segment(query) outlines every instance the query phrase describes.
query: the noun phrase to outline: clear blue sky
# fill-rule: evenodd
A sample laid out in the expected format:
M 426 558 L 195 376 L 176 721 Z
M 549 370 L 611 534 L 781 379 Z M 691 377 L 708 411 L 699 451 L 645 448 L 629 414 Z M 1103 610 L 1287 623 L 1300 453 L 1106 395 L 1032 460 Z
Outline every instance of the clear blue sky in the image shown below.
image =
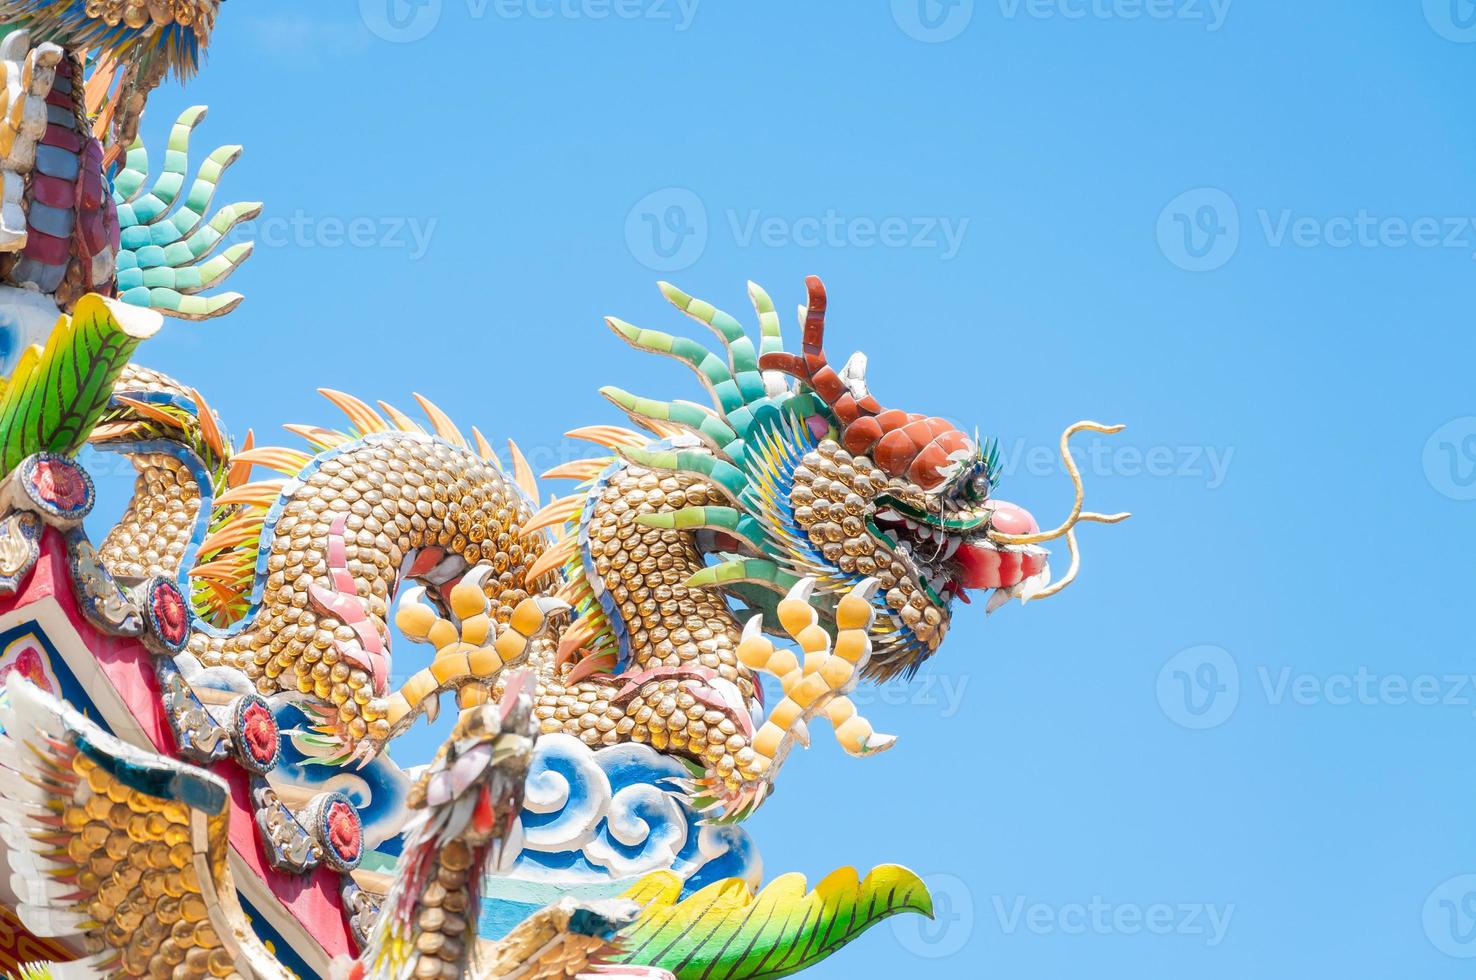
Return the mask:
M 929 931 L 885 924 L 814 972 L 815 977 L 1433 978 L 1469 975 L 1475 874 L 1476 687 L 1468 621 L 1476 539 L 1476 408 L 1470 302 L 1476 279 L 1476 131 L 1471 124 L 1476 8 L 1469 0 L 979 0 L 975 3 L 659 0 L 441 0 L 418 7 L 257 1 L 226 4 L 207 71 L 187 88 L 156 95 L 145 130 L 155 147 L 178 107 L 209 103 L 197 148 L 238 141 L 248 148 L 224 193 L 266 202 L 257 255 L 232 282 L 249 300 L 223 323 L 171 325 L 140 357 L 201 387 L 234 431 L 336 419 L 316 385 L 407 403 L 420 390 L 461 421 L 519 441 L 540 466 L 569 457 L 565 429 L 619 419 L 595 392 L 605 382 L 663 398 L 699 394 L 679 366 L 626 349 L 600 325 L 605 313 L 663 329 L 696 329 L 662 302 L 653 282 L 665 277 L 747 319 L 744 280 L 763 282 L 787 311 L 802 299 L 802 276 L 821 273 L 830 288 L 833 345 L 870 353 L 873 388 L 886 403 L 948 416 L 1002 440 L 1008 475 L 1001 493 L 1051 521 L 1070 503 L 1066 479 L 1040 461 L 1064 425 L 1083 416 L 1130 425 L 1087 460 L 1089 505 L 1136 512 L 1123 527 L 1085 529 L 1082 581 L 1039 606 L 962 610 L 944 652 L 918 685 L 860 697 L 898 746 L 874 761 L 845 758 L 827 732 L 788 763 L 777 795 L 751 824 L 771 873 L 895 861 L 934 876 L 947 922 Z

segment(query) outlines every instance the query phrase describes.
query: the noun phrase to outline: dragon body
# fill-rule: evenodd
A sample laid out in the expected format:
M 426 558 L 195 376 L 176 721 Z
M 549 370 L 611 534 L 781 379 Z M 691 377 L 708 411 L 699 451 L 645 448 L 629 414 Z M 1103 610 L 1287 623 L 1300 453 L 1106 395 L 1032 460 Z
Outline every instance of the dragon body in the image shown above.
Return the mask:
M 325 391 L 351 421 L 346 431 L 293 425 L 309 448 L 233 448 L 198 393 L 145 369 L 127 368 L 93 441 L 132 456 L 139 471 L 134 498 L 99 553 L 119 580 L 180 575 L 193 541 L 199 544 L 196 564 L 186 569 L 197 609 L 187 648 L 203 665 L 238 669 L 264 694 L 297 693 L 315 714 L 321 752 L 334 761 L 371 756 L 452 690 L 464 708 L 496 695 L 506 666 L 530 667 L 536 677 L 535 714 L 544 733 L 565 732 L 594 747 L 637 741 L 688 760 L 698 798 L 724 816 L 742 815 L 762 801 L 784 756 L 817 716 L 831 720 L 846 751 L 862 756 L 890 746 L 844 697 L 862 674 L 883 678 L 909 673 L 939 648 L 949 628 L 953 601 L 975 588 L 1027 598 L 1049 591 L 1043 538 L 1029 513 L 992 495 L 998 468 L 992 451 L 941 420 L 881 408 L 869 394 L 856 361 L 836 373 L 823 358 L 825 292 L 811 279 L 803 355 L 784 353 L 773 304 L 754 286 L 763 351 L 727 315 L 664 285 L 667 298 L 719 332 L 725 357 L 683 339 L 610 320 L 615 333 L 639 348 L 664 352 L 694 368 L 713 394 L 713 407 L 647 400 L 613 388 L 604 393 L 649 434 L 606 425 L 575 431 L 607 451 L 544 474 L 581 481 L 575 492 L 537 507 L 537 487 L 517 451 L 508 473 L 478 430 L 469 441 L 433 403 L 420 399 L 430 425 L 423 427 L 392 406 Z M 431 665 L 396 687 L 389 622 L 434 649 Z M 864 645 L 835 660 L 838 604 L 851 593 L 865 596 Z M 806 662 L 759 645 L 760 629 L 798 640 Z M 760 673 L 777 676 L 785 697 L 765 715 Z M 783 615 L 785 597 L 815 611 L 816 625 Z M 277 469 L 284 478 L 248 482 L 253 465 Z M 816 672 L 827 656 L 836 664 L 825 677 Z M 1104 519 L 1076 510 L 1069 521 Z

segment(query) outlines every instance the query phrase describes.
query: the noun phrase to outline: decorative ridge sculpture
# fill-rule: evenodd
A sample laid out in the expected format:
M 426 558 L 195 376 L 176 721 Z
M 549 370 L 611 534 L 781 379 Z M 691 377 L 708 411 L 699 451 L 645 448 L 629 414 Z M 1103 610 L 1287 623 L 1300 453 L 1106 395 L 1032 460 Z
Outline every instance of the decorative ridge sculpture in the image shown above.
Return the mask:
M 12 891 L 0 895 L 46 952 L 51 976 L 632 977 L 780 977 L 809 967 L 891 913 L 932 914 L 926 887 L 906 868 L 840 869 L 809 890 L 797 874 L 762 885 L 756 852 L 740 824 L 767 800 L 787 756 L 823 718 L 846 753 L 862 758 L 891 748 L 849 697 L 861 681 L 908 678 L 946 642 L 956 604 L 987 592 L 986 610 L 1056 595 L 1079 573 L 1078 525 L 1126 518 L 1088 510 L 1068 439 L 1122 428 L 1079 421 L 1060 438 L 1075 505 L 1047 532 L 1026 509 L 998 497 L 999 448 L 943 419 L 885 406 L 870 390 L 861 354 L 836 369 L 826 351 L 830 299 L 818 277 L 807 278 L 799 350 L 787 349 L 773 300 L 750 282 L 757 337 L 726 313 L 663 282 L 664 298 L 716 335 L 718 346 L 608 318 L 617 338 L 690 368 L 709 401 L 658 400 L 609 386 L 601 391 L 637 428 L 598 424 L 571 431 L 597 451 L 542 474 L 575 487 L 548 500 L 515 444 L 505 465 L 478 428 L 465 433 L 430 400 L 415 395 L 424 423 L 387 404 L 323 389 L 345 426 L 291 425 L 298 447 L 236 442 L 196 388 L 131 362 L 164 320 L 224 316 L 242 297 L 214 290 L 251 252 L 247 243 L 213 253 L 261 205 L 210 206 L 238 146 L 214 151 L 187 185 L 189 139 L 205 110 L 183 113 L 153 182 L 136 123 L 153 86 L 196 71 L 220 11 L 217 0 L 0 0 L 1 117 L 0 326 L 11 341 L 0 405 L 0 679 L 10 674 L 0 706 L 0 828 Z M 77 455 L 87 447 L 129 458 L 138 476 L 124 511 L 95 546 L 83 525 L 97 492 Z M 427 768 L 402 770 L 390 751 L 397 738 L 450 697 L 460 712 L 450 738 Z M 1071 564 L 1053 583 L 1045 544 L 1063 537 Z M 410 673 L 390 623 L 426 663 Z

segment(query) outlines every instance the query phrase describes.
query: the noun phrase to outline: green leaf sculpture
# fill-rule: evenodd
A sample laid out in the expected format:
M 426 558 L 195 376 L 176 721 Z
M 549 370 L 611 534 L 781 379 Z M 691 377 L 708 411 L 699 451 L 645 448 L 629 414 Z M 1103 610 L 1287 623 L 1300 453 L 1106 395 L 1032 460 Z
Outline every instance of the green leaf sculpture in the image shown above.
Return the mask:
M 711 884 L 680 902 L 681 879 L 667 871 L 645 876 L 624 895 L 646 907 L 638 920 L 619 935 L 620 952 L 610 958 L 613 962 L 658 967 L 671 971 L 681 980 L 701 977 L 710 980 L 753 980 L 789 976 L 829 956 L 884 918 L 906 911 L 933 917 L 932 899 L 924 883 L 911 871 L 894 864 L 875 867 L 862 881 L 853 867 L 837 869 L 806 893 L 806 877 L 796 872 L 777 877 L 756 895 L 742 879 L 728 879 Z
M 0 475 L 9 473 L 24 458 L 41 450 L 70 455 L 82 447 L 109 401 L 118 376 L 140 342 L 154 333 L 162 322 L 156 313 L 118 306 L 96 294 L 86 294 L 77 303 L 72 316 L 61 315 L 44 348 L 35 345 L 25 351 L 13 373 L 0 384 Z

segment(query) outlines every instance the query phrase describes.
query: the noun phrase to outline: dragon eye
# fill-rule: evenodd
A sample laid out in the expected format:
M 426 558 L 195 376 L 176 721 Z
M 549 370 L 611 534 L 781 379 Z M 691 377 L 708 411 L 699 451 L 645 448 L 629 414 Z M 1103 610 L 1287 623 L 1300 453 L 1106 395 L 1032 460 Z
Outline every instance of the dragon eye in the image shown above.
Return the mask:
M 970 483 L 969 488 L 970 495 L 977 501 L 982 501 L 987 499 L 991 489 L 991 485 L 987 474 L 979 473 L 973 477 Z

